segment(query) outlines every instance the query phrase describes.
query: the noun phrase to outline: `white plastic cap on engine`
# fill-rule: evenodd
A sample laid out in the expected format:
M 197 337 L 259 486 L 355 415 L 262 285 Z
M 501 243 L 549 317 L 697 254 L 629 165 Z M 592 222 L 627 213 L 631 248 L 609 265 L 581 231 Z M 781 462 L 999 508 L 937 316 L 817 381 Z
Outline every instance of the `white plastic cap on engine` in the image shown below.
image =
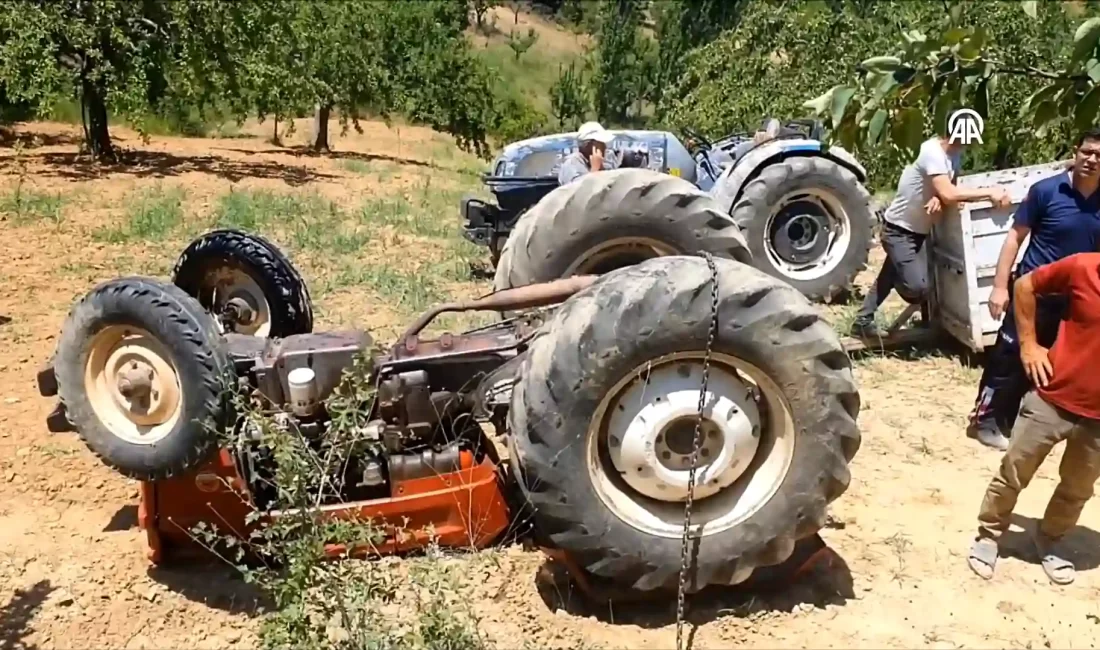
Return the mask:
M 317 395 L 318 391 L 315 372 L 311 368 L 301 367 L 291 370 L 288 374 L 289 399 L 292 412 L 301 417 L 307 417 L 313 414 L 317 407 Z

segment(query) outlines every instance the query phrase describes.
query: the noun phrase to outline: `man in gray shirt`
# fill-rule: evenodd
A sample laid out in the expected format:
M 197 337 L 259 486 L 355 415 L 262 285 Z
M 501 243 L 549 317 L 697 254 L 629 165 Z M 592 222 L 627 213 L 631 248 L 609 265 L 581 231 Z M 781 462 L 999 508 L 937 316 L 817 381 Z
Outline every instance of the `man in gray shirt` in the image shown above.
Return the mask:
M 852 326 L 851 335 L 861 338 L 875 338 L 883 335 L 873 321 L 875 312 L 893 289 L 909 304 L 921 304 L 926 298 L 928 265 L 924 243 L 932 227 L 942 215 L 945 208 L 952 208 L 960 202 L 990 200 L 1001 208 L 1011 203 L 1007 191 L 1000 187 L 965 189 L 954 186 L 960 167 L 963 144 L 938 136 L 924 142 L 915 161 L 906 166 L 899 180 L 896 195 L 884 215 L 880 240 L 887 257 Z
M 604 170 L 615 169 L 615 162 L 607 156 L 607 147 L 614 140 L 615 135 L 604 129 L 598 122 L 587 122 L 581 126 L 577 134 L 578 150 L 567 156 L 563 161 L 559 170 L 559 185 L 565 185 L 590 172 Z

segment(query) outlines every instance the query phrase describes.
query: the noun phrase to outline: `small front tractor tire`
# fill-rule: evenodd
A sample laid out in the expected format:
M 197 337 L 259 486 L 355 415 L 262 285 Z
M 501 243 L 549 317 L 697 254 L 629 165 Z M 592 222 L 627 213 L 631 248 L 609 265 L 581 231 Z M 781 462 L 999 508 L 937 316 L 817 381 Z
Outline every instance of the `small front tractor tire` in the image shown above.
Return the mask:
M 636 591 L 676 590 L 681 559 L 681 540 L 690 453 L 701 387 L 702 361 L 712 316 L 712 278 L 704 259 L 673 255 L 609 273 L 562 304 L 529 348 L 512 395 L 509 417 L 512 470 L 533 512 L 538 542 L 563 551 L 584 570 Z M 849 463 L 861 444 L 856 419 L 861 404 L 849 360 L 835 332 L 808 300 L 788 285 L 744 264 L 716 258 L 719 289 L 717 333 L 713 344 L 692 523 L 703 528 L 687 583 L 689 591 L 746 581 L 757 567 L 776 565 L 790 557 L 796 541 L 814 534 L 825 525 L 826 507 L 850 485 Z
M 260 236 L 233 229 L 219 229 L 204 234 L 193 240 L 177 260 L 172 277 L 174 283 L 197 300 L 218 319 L 219 326 L 243 334 L 277 338 L 313 332 L 313 307 L 306 284 L 291 262 L 274 244 Z M 246 311 L 228 312 L 226 307 L 237 300 Z
M 768 166 L 748 183 L 731 211 L 733 219 L 743 230 L 756 267 L 790 284 L 812 301 L 834 302 L 848 293 L 856 276 L 866 266 L 876 218 L 871 206 L 872 197 L 849 169 L 828 158 L 795 156 Z
M 75 305 L 63 327 L 54 366 L 60 399 L 70 420 L 87 446 L 108 466 L 129 477 L 141 480 L 167 479 L 184 473 L 204 463 L 216 447 L 216 434 L 228 420 L 227 390 L 232 388 L 230 358 L 213 319 L 198 302 L 177 287 L 150 278 L 128 277 L 101 283 Z
M 686 180 L 646 169 L 617 169 L 590 174 L 552 191 L 520 217 L 503 247 L 496 269 L 494 288 L 499 290 L 584 274 L 600 274 L 656 257 L 708 251 L 717 256 L 749 262 L 751 257 L 739 228 L 712 198 Z

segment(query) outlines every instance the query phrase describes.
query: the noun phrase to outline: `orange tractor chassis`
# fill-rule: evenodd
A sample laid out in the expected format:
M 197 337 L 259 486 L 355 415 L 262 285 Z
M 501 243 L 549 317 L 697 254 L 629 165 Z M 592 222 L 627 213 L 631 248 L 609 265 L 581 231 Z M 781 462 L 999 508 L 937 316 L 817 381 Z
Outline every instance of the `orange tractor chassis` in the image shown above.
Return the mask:
M 328 516 L 372 521 L 385 527 L 386 540 L 368 550 L 372 553 L 391 554 L 422 549 L 434 539 L 441 546 L 455 548 L 484 548 L 501 540 L 514 521 L 511 483 L 490 440 L 486 436 L 476 450 L 461 448 L 405 452 L 389 469 L 388 493 L 324 506 Z M 425 410 L 439 406 L 415 392 L 425 387 L 389 379 L 428 368 L 437 373 L 453 372 L 452 384 L 468 383 L 468 365 L 476 361 L 489 368 L 475 393 L 480 410 L 501 430 L 503 422 L 485 397 L 487 389 L 515 374 L 515 351 L 536 332 L 538 313 L 464 334 L 443 334 L 439 339 L 421 339 L 420 332 L 440 313 L 473 310 L 519 310 L 555 304 L 592 284 L 596 277 L 586 276 L 501 291 L 473 301 L 443 305 L 428 312 L 412 324 L 388 353 L 375 357 L 376 366 L 385 368 L 377 395 L 378 413 L 394 426 L 417 426 Z M 258 506 L 243 457 L 221 447 L 199 466 L 169 478 L 141 481 L 138 523 L 145 534 L 149 561 L 160 564 L 208 554 L 191 531 L 202 522 L 245 539 L 249 531 L 248 516 Z M 352 352 L 369 347 L 363 332 L 302 333 L 275 340 L 226 333 L 238 374 L 250 376 L 264 395 L 279 394 L 278 371 L 304 359 L 321 376 L 348 365 Z M 815 535 L 799 541 L 791 558 L 779 565 L 760 568 L 745 588 L 756 584 L 783 585 L 831 554 L 820 537 Z M 602 582 L 586 572 L 561 551 L 544 550 L 567 569 L 579 587 L 595 598 L 604 597 Z M 52 363 L 37 374 L 40 394 L 58 396 L 58 384 Z M 51 432 L 75 431 L 61 402 L 46 421 Z M 327 550 L 333 557 L 360 552 L 333 545 Z

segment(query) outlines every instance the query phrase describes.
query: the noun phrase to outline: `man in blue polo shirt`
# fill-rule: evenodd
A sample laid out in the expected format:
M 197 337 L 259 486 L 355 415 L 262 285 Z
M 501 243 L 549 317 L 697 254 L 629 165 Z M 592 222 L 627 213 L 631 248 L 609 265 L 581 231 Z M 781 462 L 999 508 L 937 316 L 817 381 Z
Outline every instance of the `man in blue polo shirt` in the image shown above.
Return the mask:
M 1077 253 L 1097 251 L 1100 238 L 1100 192 L 1096 191 L 1100 182 L 1100 128 L 1094 128 L 1080 135 L 1075 144 L 1073 161 L 1070 169 L 1034 183 L 1015 214 L 1013 226 L 1005 240 L 998 261 L 988 308 L 993 318 L 1004 317 L 996 343 L 987 358 L 974 408 L 971 412 L 967 435 L 992 448 L 1005 450 L 1022 398 L 1032 386 L 1021 364 L 1019 345 L 1010 297 L 1015 279 L 1040 267 Z M 1048 349 L 1056 338 L 1066 302 L 1060 295 L 1041 298 L 1037 305 L 1036 334 L 1040 345 Z M 1014 273 L 1010 271 L 1023 241 L 1030 234 L 1030 242 Z

